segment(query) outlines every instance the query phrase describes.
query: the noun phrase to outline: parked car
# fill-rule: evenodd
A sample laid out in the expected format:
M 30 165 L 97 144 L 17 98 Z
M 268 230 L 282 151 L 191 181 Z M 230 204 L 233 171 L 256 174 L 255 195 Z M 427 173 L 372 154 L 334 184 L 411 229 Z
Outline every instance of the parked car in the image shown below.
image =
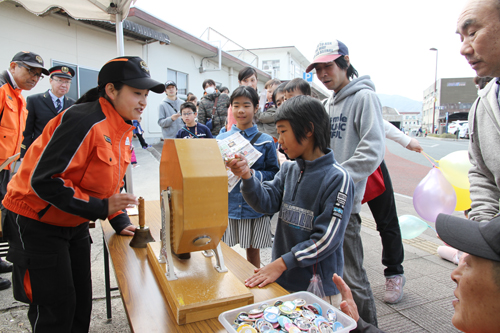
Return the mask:
M 464 125 L 468 127 L 468 121 L 464 120 L 460 121 L 454 121 L 448 125 L 448 133 L 450 133 L 456 135 L 458 130 L 459 133 L 460 131 Z
M 459 132 L 459 138 L 469 139 L 469 126 L 468 122 L 466 122 L 460 127 Z

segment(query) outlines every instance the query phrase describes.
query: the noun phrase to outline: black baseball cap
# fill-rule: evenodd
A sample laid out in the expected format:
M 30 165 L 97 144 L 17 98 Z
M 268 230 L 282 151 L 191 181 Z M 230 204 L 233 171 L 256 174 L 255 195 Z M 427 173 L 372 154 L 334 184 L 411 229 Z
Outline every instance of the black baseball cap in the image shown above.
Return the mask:
M 164 85 L 156 80 L 151 79 L 149 69 L 145 61 L 139 57 L 121 56 L 113 59 L 107 62 L 101 69 L 98 76 L 98 85 L 100 89 L 104 88 L 107 83 L 117 82 L 121 82 L 131 87 L 138 89 L 147 89 L 157 93 L 164 93 Z
M 49 69 L 50 77 L 56 76 L 59 77 L 68 79 L 72 79 L 74 77 L 75 73 L 75 72 L 72 68 L 65 66 L 55 66 Z
M 436 221 L 436 229 L 439 236 L 444 242 L 453 247 L 464 252 L 483 258 L 500 262 L 500 216 L 495 217 L 488 222 L 481 222 L 473 221 L 445 214 L 439 214 Z
M 44 62 L 41 56 L 35 53 L 27 51 L 20 51 L 22 52 L 18 52 L 12 59 L 11 62 L 21 62 L 30 67 L 35 68 L 40 68 L 42 69 L 42 73 L 46 75 L 50 75 L 48 70 L 44 68 Z
M 168 86 L 172 85 L 176 87 L 177 89 L 177 86 L 175 82 L 171 80 L 170 80 L 166 82 L 165 85 L 165 90 Z

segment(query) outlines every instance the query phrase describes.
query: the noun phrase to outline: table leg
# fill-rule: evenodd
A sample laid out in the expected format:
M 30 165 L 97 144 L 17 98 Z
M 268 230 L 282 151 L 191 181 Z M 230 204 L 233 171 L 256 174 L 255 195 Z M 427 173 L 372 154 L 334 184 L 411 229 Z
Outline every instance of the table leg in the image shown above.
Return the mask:
M 111 319 L 112 315 L 111 304 L 111 294 L 110 281 L 109 260 L 109 255 L 106 242 L 104 236 L 103 239 L 104 266 L 105 282 L 105 295 L 106 299 L 107 319 Z

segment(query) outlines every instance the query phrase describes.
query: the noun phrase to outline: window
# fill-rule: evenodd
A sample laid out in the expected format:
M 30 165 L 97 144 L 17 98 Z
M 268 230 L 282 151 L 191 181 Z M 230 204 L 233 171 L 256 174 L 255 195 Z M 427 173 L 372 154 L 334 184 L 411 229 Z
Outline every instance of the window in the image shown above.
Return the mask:
M 75 72 L 75 76 L 72 81 L 69 92 L 65 95 L 76 100 L 84 94 L 89 90 L 97 86 L 99 70 L 96 70 L 58 61 L 52 61 L 52 66 L 66 66 L 73 69 Z
M 280 60 L 265 60 L 263 61 L 262 62 L 262 70 L 266 72 L 271 74 L 271 76 L 275 78 L 280 77 Z
M 167 80 L 171 80 L 175 82 L 177 84 L 178 94 L 181 95 L 187 95 L 188 89 L 188 74 L 169 69 L 168 68 L 167 75 Z

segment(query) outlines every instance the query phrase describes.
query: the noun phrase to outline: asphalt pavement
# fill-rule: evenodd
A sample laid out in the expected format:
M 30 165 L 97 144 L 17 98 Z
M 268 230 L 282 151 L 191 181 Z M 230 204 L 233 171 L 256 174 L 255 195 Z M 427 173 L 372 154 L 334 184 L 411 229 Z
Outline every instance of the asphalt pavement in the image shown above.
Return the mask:
M 407 279 L 402 300 L 397 304 L 390 305 L 383 302 L 385 279 L 383 273 L 384 267 L 381 263 L 381 242 L 372 216 L 367 205 L 363 205 L 361 216 L 363 221 L 362 236 L 365 256 L 364 263 L 376 300 L 379 327 L 386 332 L 459 332 L 451 324 L 453 309 L 452 303 L 455 284 L 449 276 L 456 265 L 439 258 L 436 251 L 437 247 L 443 244 L 430 228 L 420 236 L 411 240 L 404 240 L 405 256 L 404 266 Z M 93 239 L 92 252 L 93 308 L 90 332 L 130 332 L 119 291 L 112 292 L 113 318 L 107 321 L 105 308 L 102 235 L 100 225 L 90 231 Z M 399 216 L 408 214 L 418 216 L 414 209 L 411 196 L 416 185 L 430 170 L 431 165 L 410 161 L 394 153 L 394 148 L 386 149 L 386 161 L 393 183 L 397 208 Z M 148 200 L 159 200 L 159 159 L 162 149 L 162 142 L 158 142 L 148 149 L 141 149 L 139 143 L 134 139 L 138 164 L 133 170 L 134 194 L 141 196 Z M 13 299 L 12 288 L 0 292 L 0 332 L 32 332 L 26 315 L 28 306 Z M 263 265 L 269 263 L 271 259 L 270 249 L 265 249 L 260 252 Z M 244 256 L 244 251 L 237 246 L 234 249 Z M 0 275 L 10 279 L 10 274 Z M 112 285 L 116 285 L 113 274 Z M 459 217 L 461 212 L 455 212 Z

